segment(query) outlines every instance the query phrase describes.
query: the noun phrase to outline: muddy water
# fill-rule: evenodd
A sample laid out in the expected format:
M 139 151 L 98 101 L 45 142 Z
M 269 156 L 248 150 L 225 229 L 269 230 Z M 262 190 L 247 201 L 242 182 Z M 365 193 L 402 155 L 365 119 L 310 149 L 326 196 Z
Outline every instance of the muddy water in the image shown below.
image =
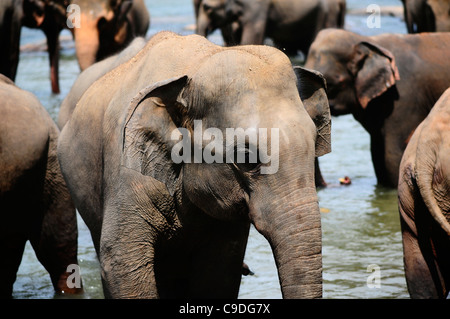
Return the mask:
M 395 190 L 378 187 L 370 159 L 369 136 L 351 116 L 333 118 L 332 138 L 333 152 L 320 159 L 323 175 L 332 186 L 318 191 L 322 215 L 324 298 L 408 298 L 402 263 L 402 248 Z M 28 50 L 22 54 L 16 83 L 21 87 L 33 91 L 56 120 L 61 101 L 65 97 L 79 72 L 73 45 L 67 30 L 62 35 L 68 40 L 64 41 L 60 68 L 62 94 L 51 95 L 48 76 L 49 72 L 46 52 L 29 50 L 45 39 L 40 31 L 24 29 L 22 36 L 22 45 Z M 281 298 L 275 264 L 269 246 L 263 237 L 252 228 L 245 260 L 255 274 L 243 278 L 239 298 Z M 192 29 L 185 27 L 195 23 L 191 0 L 152 0 L 147 2 L 152 15 L 152 22 L 148 36 L 162 30 L 169 30 L 184 34 L 192 33 Z M 14 298 L 55 298 L 48 274 L 37 261 L 31 246 L 27 246 L 14 288 Z M 87 228 L 79 217 L 79 258 L 86 293 L 78 298 L 103 298 L 97 260 Z M 380 28 L 367 28 L 367 16 L 347 15 L 346 28 L 367 35 L 389 32 L 405 33 L 406 29 L 400 18 L 391 16 L 381 16 Z M 349 10 L 365 9 L 371 2 L 383 6 L 399 6 L 402 2 L 395 0 L 347 0 Z M 339 178 L 349 176 L 353 183 L 348 186 L 339 186 Z M 220 44 L 221 36 L 217 33 L 210 39 Z M 378 274 L 379 282 L 373 279 Z

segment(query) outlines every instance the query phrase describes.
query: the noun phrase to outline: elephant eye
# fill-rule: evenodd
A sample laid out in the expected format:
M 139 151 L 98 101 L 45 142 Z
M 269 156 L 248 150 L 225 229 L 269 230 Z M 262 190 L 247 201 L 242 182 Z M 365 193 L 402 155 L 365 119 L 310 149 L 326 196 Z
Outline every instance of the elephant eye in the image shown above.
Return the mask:
M 256 147 L 250 147 L 246 146 L 245 148 L 241 149 L 237 148 L 236 157 L 236 162 L 235 160 L 236 165 L 241 171 L 245 172 L 256 173 L 258 172 L 261 165 L 261 162 L 259 158 L 258 151 Z

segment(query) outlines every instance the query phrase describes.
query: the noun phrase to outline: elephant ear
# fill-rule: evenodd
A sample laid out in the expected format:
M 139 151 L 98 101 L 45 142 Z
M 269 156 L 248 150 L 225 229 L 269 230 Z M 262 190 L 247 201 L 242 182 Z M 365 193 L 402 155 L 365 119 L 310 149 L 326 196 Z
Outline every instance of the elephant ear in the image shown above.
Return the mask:
M 326 89 L 326 81 L 322 74 L 318 72 L 297 66 L 294 66 L 294 71 L 297 77 L 297 88 L 306 110 L 315 124 L 317 129 L 316 152 L 316 158 L 331 152 L 331 118 Z
M 184 102 L 181 98 L 182 91 L 186 85 L 188 80 L 187 76 L 183 76 L 155 83 L 141 90 L 132 100 L 128 108 L 126 120 L 123 129 L 123 141 L 121 165 L 147 176 L 150 176 L 165 184 L 170 195 L 174 194 L 177 182 L 181 169 L 181 164 L 175 164 L 171 158 L 171 151 L 173 144 L 171 137 L 171 133 L 178 128 L 173 118 L 180 118 L 180 110 L 185 108 Z
M 355 78 L 355 83 L 356 95 L 359 102 L 364 110 L 371 100 L 381 95 L 394 85 L 400 78 L 393 54 L 383 47 L 367 42 L 361 42 L 354 47 L 352 59 L 347 66 L 350 72 Z

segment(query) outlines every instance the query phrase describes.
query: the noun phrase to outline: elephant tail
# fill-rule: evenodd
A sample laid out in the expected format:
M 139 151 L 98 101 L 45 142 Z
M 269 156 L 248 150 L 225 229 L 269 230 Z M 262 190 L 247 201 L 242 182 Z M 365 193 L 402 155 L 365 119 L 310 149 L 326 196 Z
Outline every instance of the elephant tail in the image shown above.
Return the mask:
M 442 187 L 445 182 L 442 170 L 437 164 L 436 157 L 433 158 L 435 159 L 431 161 L 429 157 L 426 161 L 421 160 L 416 162 L 416 178 L 418 187 L 423 200 L 430 213 L 433 218 L 447 235 L 450 236 L 450 224 L 438 203 L 436 195 L 446 193 L 445 187 Z M 433 154 L 438 154 L 437 149 L 436 152 L 430 152 Z

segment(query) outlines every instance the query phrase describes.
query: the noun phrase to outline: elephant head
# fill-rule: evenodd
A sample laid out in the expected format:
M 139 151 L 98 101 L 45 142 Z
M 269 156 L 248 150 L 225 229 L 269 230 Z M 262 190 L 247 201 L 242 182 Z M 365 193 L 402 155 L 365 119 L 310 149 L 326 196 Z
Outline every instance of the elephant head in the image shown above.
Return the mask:
M 225 24 L 226 20 L 225 7 L 225 0 L 201 0 L 198 7 L 197 26 L 197 34 L 202 35 L 206 37 L 210 34 L 216 29 L 221 27 Z
M 240 44 L 263 44 L 265 35 L 266 25 L 272 4 L 271 0 L 250 1 L 234 0 L 227 0 L 225 6 L 226 16 L 229 23 L 233 22 L 241 28 Z
M 388 50 L 372 42 L 367 42 L 362 36 L 359 40 L 357 36 L 346 31 L 334 29 L 328 29 L 320 32 L 312 45 L 306 61 L 305 67 L 319 71 L 323 74 L 327 82 L 331 115 L 358 114 L 366 108 L 370 101 L 381 95 L 396 84 L 400 77 L 393 54 Z
M 52 1 L 48 0 L 24 0 L 22 3 L 23 16 L 22 17 L 22 25 L 31 28 L 39 28 L 46 34 L 50 65 L 50 71 L 52 91 L 54 93 L 60 93 L 59 80 L 59 34 L 66 26 L 66 9 L 70 2 L 69 0 L 56 0 Z
M 149 22 L 149 18 L 147 10 L 142 0 L 98 0 L 94 1 L 82 0 L 75 0 L 71 3 L 80 6 L 80 27 L 72 29 L 74 35 L 77 57 L 81 70 L 83 70 L 97 61 L 101 60 L 125 47 L 135 36 L 143 36 L 147 30 Z
M 314 178 L 314 158 L 330 152 L 330 116 L 323 77 L 318 73 L 296 67 L 294 71 L 287 57 L 271 48 L 245 47 L 237 50 L 225 50 L 208 57 L 208 63 L 199 64 L 194 74 L 177 76 L 150 85 L 138 93 L 129 106 L 123 128 L 122 166 L 160 181 L 178 202 L 177 207 L 195 207 L 216 220 L 253 223 L 257 230 L 264 235 L 272 246 L 284 298 L 301 298 L 322 297 L 321 224 Z M 265 54 L 263 50 L 269 50 L 272 54 Z
M 240 35 L 241 31 L 237 22 L 229 20 L 225 8 L 226 4 L 226 0 L 201 0 L 194 3 L 196 14 L 196 33 L 203 36 L 207 37 L 217 29 L 221 29 L 221 30 L 225 45 L 234 45 L 240 43 Z

